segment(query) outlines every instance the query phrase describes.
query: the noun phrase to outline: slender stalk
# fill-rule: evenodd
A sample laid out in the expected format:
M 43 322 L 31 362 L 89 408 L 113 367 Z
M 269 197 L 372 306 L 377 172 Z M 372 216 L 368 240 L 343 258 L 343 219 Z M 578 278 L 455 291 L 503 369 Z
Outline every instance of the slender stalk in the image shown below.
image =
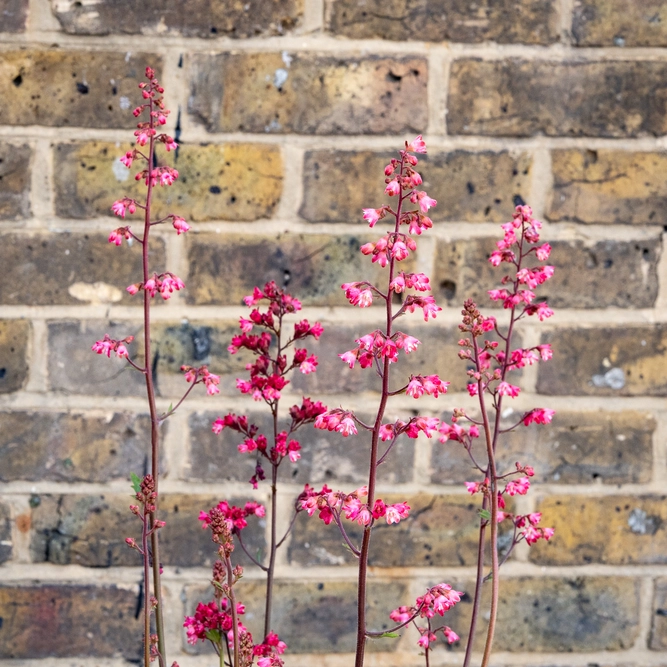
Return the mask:
M 480 610 L 482 588 L 484 581 L 484 547 L 486 526 L 488 522 L 484 519 L 480 519 L 480 525 L 477 554 L 477 564 L 475 590 L 470 624 L 463 667 L 469 667 L 472 653 L 476 628 Z M 482 508 L 486 509 L 488 499 L 484 498 Z
M 366 611 L 368 559 L 373 521 L 364 530 L 359 560 L 357 604 L 357 635 L 355 661 L 355 667 L 363 667 L 364 661 L 366 637 Z M 378 446 L 380 429 L 389 395 L 389 359 L 385 355 L 382 373 L 382 386 L 381 397 L 372 433 L 368 488 L 368 506 L 372 510 L 375 499 L 375 492 L 378 462 Z M 391 288 L 389 286 L 385 297 L 386 307 L 386 328 L 385 335 L 388 340 L 392 336 L 392 331 L 393 314 Z M 399 195 L 396 213 L 394 234 L 399 232 L 403 194 Z M 388 286 L 393 282 L 395 261 L 393 255 L 389 261 L 389 269 Z M 402 176 L 405 158 L 401 157 L 400 172 Z
M 493 436 L 492 436 L 489 418 L 484 397 L 483 381 L 480 376 L 478 383 L 478 394 L 484 429 L 488 460 L 488 471 L 490 487 L 491 514 L 490 519 L 491 537 L 490 535 L 492 566 L 492 593 L 489 624 L 483 658 L 481 667 L 487 667 L 490 657 L 496 623 L 499 592 L 499 569 L 497 543 L 498 531 L 497 519 L 498 507 L 497 474 L 495 460 L 495 444 L 497 435 L 499 411 L 496 411 L 496 428 Z M 476 338 L 472 335 L 472 341 L 478 372 L 481 373 L 481 368 L 479 362 L 479 351 Z
M 156 405 L 151 363 L 151 338 L 150 301 L 151 297 L 148 290 L 143 289 L 144 331 L 144 352 L 146 389 L 151 422 L 151 471 L 155 486 L 155 509 L 150 515 L 151 528 L 153 528 L 158 515 L 159 496 L 158 491 L 159 463 L 159 422 Z M 160 665 L 164 667 L 166 660 L 166 653 L 162 604 L 159 549 L 158 530 L 153 530 L 151 536 L 152 565 L 154 594 L 157 600 L 156 615 L 156 630 L 158 637 L 158 645 Z M 153 187 L 151 173 L 153 165 L 155 145 L 154 138 L 151 134 L 150 138 L 146 203 L 144 214 L 144 230 L 142 250 L 142 258 L 143 280 L 144 284 L 149 280 L 149 240 L 152 193 Z M 153 102 L 152 97 L 149 101 L 149 112 L 153 111 Z M 154 126 L 154 118 L 149 114 L 151 130 Z M 149 589 L 145 593 L 149 597 Z
M 266 603 L 265 610 L 264 637 L 268 635 L 271 629 L 271 621 L 273 594 L 275 562 L 277 547 L 277 539 L 276 535 L 277 525 L 276 509 L 277 501 L 277 477 L 278 467 L 273 464 L 272 469 L 271 498 L 271 507 L 270 546 L 269 563 L 267 569 Z M 277 414 L 274 412 L 274 429 L 277 429 Z M 275 434 L 278 431 L 274 430 Z
M 144 667 L 149 667 L 150 663 L 150 572 L 148 546 L 148 532 L 147 519 L 144 513 L 142 517 L 142 541 L 143 563 L 144 609 Z
M 239 651 L 239 643 L 238 622 L 236 600 L 233 588 L 234 576 L 230 557 L 225 555 L 225 563 L 227 571 L 227 582 L 229 590 L 228 597 L 231 607 L 233 642 L 233 667 L 239 667 L 239 662 L 240 658 Z

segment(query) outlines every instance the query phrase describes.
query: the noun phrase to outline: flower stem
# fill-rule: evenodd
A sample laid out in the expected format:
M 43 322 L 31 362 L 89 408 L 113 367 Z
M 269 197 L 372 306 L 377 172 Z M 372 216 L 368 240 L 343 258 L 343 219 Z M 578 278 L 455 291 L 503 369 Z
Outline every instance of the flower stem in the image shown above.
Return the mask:
M 150 301 L 151 297 L 148 290 L 143 290 L 144 330 L 144 352 L 146 389 L 151 422 L 151 470 L 155 487 L 155 509 L 150 515 L 151 528 L 153 528 L 158 515 L 159 500 L 158 487 L 159 465 L 159 420 L 157 412 L 151 362 L 151 338 Z M 156 609 L 156 632 L 158 636 L 158 646 L 161 667 L 166 664 L 166 655 L 161 588 L 158 530 L 153 530 L 151 536 L 152 563 L 154 594 L 158 603 Z M 142 258 L 143 280 L 144 284 L 149 280 L 149 240 L 152 194 L 152 184 L 151 171 L 153 166 L 155 142 L 152 134 L 150 138 L 146 203 L 144 214 L 144 230 L 142 250 Z M 149 102 L 149 111 L 153 111 L 153 102 L 152 97 Z M 149 115 L 151 129 L 154 125 L 153 115 Z M 149 596 L 150 591 L 146 589 L 146 595 Z

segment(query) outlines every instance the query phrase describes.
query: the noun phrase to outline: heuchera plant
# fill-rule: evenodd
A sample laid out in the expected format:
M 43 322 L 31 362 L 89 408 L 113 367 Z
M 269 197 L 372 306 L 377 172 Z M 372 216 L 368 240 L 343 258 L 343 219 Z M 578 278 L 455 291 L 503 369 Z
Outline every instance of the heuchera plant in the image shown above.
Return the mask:
M 263 646 L 272 645 L 277 637 L 271 630 L 271 623 L 276 552 L 289 536 L 300 506 L 297 502 L 285 534 L 279 539 L 277 534 L 278 500 L 277 492 L 279 468 L 286 459 L 293 463 L 300 459 L 301 444 L 292 436 L 303 426 L 311 423 L 327 409 L 322 404 L 304 397 L 300 405 L 296 404 L 289 407 L 289 422 L 282 428 L 280 418 L 281 391 L 289 384 L 288 375 L 297 369 L 305 375 L 315 372 L 318 362 L 317 358 L 304 347 L 296 347 L 310 337 L 318 340 L 324 330 L 319 323 L 301 319 L 288 329 L 285 317 L 301 311 L 301 302 L 282 290 L 273 282 L 269 282 L 261 289 L 256 287 L 252 295 L 245 297 L 244 303 L 252 309 L 248 319 L 240 317 L 241 334 L 234 337 L 228 350 L 233 355 L 244 349 L 257 358 L 245 367 L 249 372 L 249 380 L 237 379 L 237 387 L 242 394 L 250 394 L 257 401 L 267 404 L 271 417 L 270 434 L 265 434 L 244 415 L 228 414 L 213 423 L 212 431 L 218 435 L 226 428 L 238 433 L 243 440 L 238 446 L 238 452 L 256 457 L 256 467 L 250 483 L 256 490 L 259 482 L 266 479 L 265 466 L 270 467 L 270 538 L 266 562 L 262 563 L 249 552 L 243 540 L 242 531 L 247 525 L 244 517 L 252 504 L 251 513 L 264 517 L 264 508 L 248 502 L 243 512 L 238 508 L 230 508 L 226 501 L 221 502 L 216 509 L 223 512 L 229 523 L 230 535 L 234 535 L 248 558 L 266 574 L 266 586 Z M 190 641 L 195 643 L 199 639 L 212 641 L 210 635 L 192 632 L 192 619 L 188 617 L 185 622 Z M 275 654 L 255 653 L 273 661 L 259 665 L 282 664 Z M 205 527 L 210 523 L 208 514 L 202 512 L 200 519 Z M 258 305 L 266 304 L 266 309 L 261 309 Z
M 553 275 L 553 266 L 525 267 L 534 254 L 538 261 L 547 260 L 550 250 L 548 243 L 538 247 L 540 223 L 533 219 L 529 206 L 517 207 L 513 220 L 502 227 L 506 235 L 489 258 L 494 267 L 507 262 L 514 270 L 502 279 L 503 289 L 489 291 L 490 298 L 501 301 L 510 314 L 507 330 L 499 326 L 494 317 L 483 318 L 472 301 L 465 301 L 461 329 L 468 337 L 459 341 L 461 358 L 471 364 L 469 394 L 479 398 L 480 419 L 458 408 L 449 424 L 434 417 L 419 416 L 383 424 L 389 398 L 403 393 L 416 399 L 426 394 L 436 397 L 447 392 L 449 384 L 436 375 L 414 375 L 396 384 L 390 366 L 421 345 L 417 339 L 394 328 L 397 318 L 420 309 L 426 322 L 440 311 L 433 297 L 421 294 L 431 290 L 427 275 L 401 271 L 399 266 L 416 248 L 416 237 L 433 226 L 427 212 L 438 203 L 418 188 L 423 180 L 415 168 L 419 161 L 413 153 L 426 153 L 426 146 L 420 135 L 385 166 L 385 194 L 396 199 L 396 206 L 363 209 L 363 216 L 372 228 L 386 218 L 392 222 L 390 228 L 378 241 L 361 246 L 361 252 L 387 271 L 383 286 L 364 281 L 345 283 L 342 288 L 351 304 L 366 308 L 378 299 L 386 314 L 384 326 L 356 340 L 357 347 L 338 356 L 352 368 L 358 363 L 364 369 L 373 369 L 381 382 L 380 399 L 374 421 L 367 425 L 350 408 L 331 408 L 316 419 L 314 427 L 335 431 L 346 437 L 361 429 L 370 433 L 369 484 L 351 492 L 335 491 L 325 486 L 318 492 L 306 485 L 301 503 L 310 516 L 316 512 L 325 523 L 336 523 L 348 548 L 359 559 L 358 578 L 356 667 L 363 666 L 367 638 L 390 636 L 397 630 L 413 622 L 420 633 L 419 645 L 423 648 L 426 664 L 438 630 L 450 644 L 460 639 L 449 626 L 433 626 L 432 618 L 447 613 L 460 599 L 460 593 L 444 582 L 430 589 L 411 606 L 402 606 L 389 615 L 399 625 L 385 632 L 370 631 L 366 624 L 368 555 L 373 528 L 380 519 L 394 525 L 409 516 L 410 506 L 405 502 L 388 504 L 376 495 L 377 469 L 387 458 L 400 435 L 416 439 L 421 433 L 430 438 L 437 434 L 441 442 L 460 441 L 473 458 L 473 464 L 483 475 L 483 481 L 467 483 L 468 491 L 482 495 L 476 589 L 465 663 L 469 663 L 479 611 L 484 571 L 484 549 L 487 529 L 490 525 L 492 597 L 486 645 L 482 665 L 488 665 L 495 627 L 498 599 L 498 522 L 507 521 L 514 523 L 514 538 L 508 553 L 523 538 L 530 544 L 541 538 L 549 539 L 554 531 L 539 527 L 540 513 L 523 516 L 506 513 L 504 497 L 527 493 L 532 469 L 517 463 L 515 470 L 500 474 L 496 465 L 496 450 L 501 434 L 523 424 L 550 422 L 554 411 L 539 409 L 528 411 L 515 425 L 501 429 L 502 398 L 518 396 L 519 388 L 507 382 L 507 373 L 552 356 L 550 346 L 542 345 L 527 349 L 512 349 L 515 322 L 536 313 L 541 321 L 553 313 L 545 303 L 536 303 L 533 289 Z M 487 463 L 479 466 L 472 454 L 472 441 L 480 436 L 481 427 L 486 445 Z M 346 531 L 343 517 L 364 527 L 361 545 L 354 544 Z M 503 343 L 483 338 L 492 331 Z M 402 305 L 395 307 L 396 294 L 403 294 Z M 419 624 L 418 619 L 426 619 L 426 626 Z M 460 421 L 471 423 L 467 430 Z M 407 210 L 410 203 L 417 208 Z
M 397 318 L 419 310 L 427 322 L 439 313 L 426 274 L 400 270 L 400 263 L 416 250 L 416 237 L 434 226 L 426 213 L 438 203 L 422 190 L 416 154 L 427 152 L 420 135 L 385 166 L 386 192 L 397 204 L 362 210 L 371 229 L 386 218 L 390 228 L 375 242 L 362 245 L 361 252 L 387 271 L 381 286 L 363 280 L 342 285 L 349 302 L 363 308 L 378 300 L 385 312 L 385 325 L 356 340 L 356 347 L 338 356 L 352 368 L 373 369 L 380 381 L 380 399 L 374 420 L 367 425 L 350 408 L 328 408 L 308 398 L 289 408 L 289 422 L 280 426 L 280 398 L 290 372 L 312 373 L 318 359 L 298 344 L 308 337 L 320 339 L 322 325 L 301 319 L 286 333 L 287 319 L 302 309 L 299 301 L 270 282 L 244 300 L 252 310 L 248 319 L 240 319 L 241 334 L 233 338 L 229 350 L 233 355 L 243 349 L 257 358 L 247 365 L 249 380 L 237 379 L 238 390 L 269 406 L 272 425 L 267 435 L 245 417 L 229 414 L 213 422 L 216 434 L 227 428 L 240 433 L 239 451 L 257 457 L 253 488 L 266 478 L 265 466 L 271 471 L 270 544 L 265 563 L 249 554 L 242 537 L 249 516 L 265 517 L 265 508 L 252 500 L 241 509 L 223 501 L 198 517 L 218 548 L 218 559 L 213 567 L 213 601 L 197 605 L 194 615 L 184 619 L 188 642 L 209 641 L 224 666 L 251 667 L 256 658 L 258 667 L 280 666 L 286 645 L 271 629 L 276 550 L 284 543 L 300 510 L 337 526 L 348 548 L 358 558 L 357 630 L 356 667 L 364 665 L 366 639 L 390 636 L 403 627 L 415 625 L 427 667 L 438 632 L 449 644 L 460 640 L 453 628 L 435 621 L 460 601 L 462 593 L 444 582 L 431 587 L 412 604 L 397 608 L 388 615 L 397 625 L 387 631 L 373 632 L 366 623 L 368 562 L 372 531 L 380 520 L 393 525 L 410 517 L 408 502 L 387 503 L 377 496 L 377 473 L 400 436 L 433 438 L 462 444 L 480 478 L 466 483 L 468 492 L 481 498 L 476 585 L 464 664 L 468 667 L 480 612 L 482 585 L 490 579 L 492 590 L 482 667 L 489 665 L 499 599 L 498 525 L 507 522 L 513 538 L 503 557 L 503 563 L 518 543 L 550 539 L 554 530 L 540 526 L 541 514 L 512 514 L 506 498 L 528 493 L 533 468 L 518 462 L 508 471 L 498 470 L 498 447 L 504 434 L 522 426 L 550 423 L 554 412 L 543 407 L 526 411 L 509 426 L 501 418 L 504 400 L 517 397 L 521 389 L 510 381 L 510 373 L 553 356 L 549 344 L 517 349 L 513 344 L 516 323 L 527 317 L 549 318 L 554 312 L 533 291 L 553 275 L 553 267 L 537 263 L 549 260 L 550 245 L 538 245 L 541 226 L 527 206 L 518 206 L 511 222 L 502 225 L 504 236 L 488 259 L 492 265 L 510 267 L 499 288 L 488 291 L 492 300 L 501 302 L 507 314 L 502 325 L 493 317 L 484 317 L 471 299 L 464 303 L 459 356 L 468 364 L 468 394 L 479 402 L 475 412 L 456 407 L 449 422 L 421 415 L 384 424 L 389 397 L 405 394 L 413 398 L 446 394 L 449 384 L 437 375 L 411 375 L 398 383 L 391 372 L 400 355 L 415 352 L 421 341 L 395 328 Z M 178 148 L 172 137 L 160 131 L 168 116 L 154 71 L 146 68 L 146 81 L 139 84 L 144 102 L 134 110 L 135 118 L 147 113 L 135 132 L 137 146 L 120 159 L 129 168 L 138 160 L 142 167 L 135 178 L 147 188 L 141 201 L 126 196 L 112 204 L 113 213 L 123 218 L 138 212 L 143 218 L 143 230 L 137 233 L 124 225 L 112 231 L 108 240 L 115 245 L 138 243 L 142 254 L 142 277 L 126 289 L 132 295 L 143 292 L 143 361 L 130 358 L 131 335 L 117 341 L 107 334 L 91 347 L 97 354 L 115 355 L 144 376 L 151 423 L 151 471 L 142 478 L 132 475 L 137 504 L 129 508 L 141 521 L 141 539 L 126 538 L 128 546 L 138 551 L 143 561 L 144 667 L 157 660 L 162 667 L 167 664 L 160 579 L 159 530 L 166 524 L 159 519 L 159 425 L 175 412 L 197 384 L 203 384 L 209 396 L 218 393 L 219 377 L 202 367 L 182 366 L 188 387 L 180 401 L 159 415 L 151 366 L 151 300 L 159 293 L 165 300 L 185 285 L 171 271 L 155 272 L 149 265 L 149 236 L 153 226 L 170 222 L 179 236 L 190 229 L 184 219 L 172 213 L 153 221 L 151 208 L 155 186 L 172 186 L 179 172 L 158 162 L 156 149 L 161 143 L 167 152 Z M 298 461 L 302 445 L 291 436 L 307 423 L 346 437 L 364 430 L 370 436 L 368 484 L 347 493 L 324 486 L 318 492 L 307 484 L 295 503 L 286 533 L 277 539 L 279 469 L 284 460 Z M 246 555 L 267 574 L 264 640 L 257 645 L 241 620 L 245 610 L 234 589 L 244 570 L 232 562 L 235 535 Z M 364 529 L 361 544 L 354 544 L 343 521 L 354 521 Z M 491 567 L 485 575 L 485 552 L 491 555 Z M 483 442 L 484 461 L 475 449 Z M 265 312 L 256 306 L 265 301 Z
M 194 616 L 185 618 L 184 624 L 189 643 L 196 644 L 198 640 L 209 641 L 219 657 L 220 667 L 226 664 L 232 667 L 251 667 L 257 656 L 257 667 L 280 667 L 284 664 L 279 655 L 285 651 L 287 645 L 273 632 L 267 632 L 263 643 L 254 644 L 252 635 L 239 619 L 245 612 L 245 607 L 235 594 L 234 587 L 243 574 L 242 566 L 232 566 L 231 555 L 234 549 L 233 533 L 240 535 L 240 531 L 247 526 L 246 517 L 252 515 L 263 517 L 266 510 L 255 502 L 246 503 L 243 509 L 222 502 L 208 512 L 202 512 L 199 517 L 205 529 L 210 527 L 213 542 L 219 545 L 218 558 L 213 567 L 214 600 L 208 604 L 198 603 Z
M 209 395 L 218 393 L 219 377 L 209 372 L 207 366 L 182 368 L 185 379 L 190 385 L 176 405 L 160 415 L 157 410 L 154 381 L 151 366 L 151 300 L 159 293 L 164 300 L 168 300 L 174 292 L 184 288 L 184 284 L 176 275 L 167 271 L 159 273 L 151 269 L 149 243 L 151 229 L 158 224 L 171 223 L 178 236 L 191 229 L 183 218 L 171 213 L 153 221 L 151 211 L 155 186 L 171 186 L 178 177 L 177 169 L 159 164 L 156 149 L 160 144 L 169 152 L 176 149 L 177 145 L 173 138 L 159 129 L 166 124 L 169 112 L 164 106 L 163 96 L 164 90 L 159 83 L 152 68 L 146 67 L 146 81 L 139 84 L 144 102 L 133 110 L 134 117 L 147 116 L 147 120 L 139 122 L 134 133 L 137 146 L 119 159 L 129 170 L 137 160 L 141 166 L 134 179 L 144 183 L 146 190 L 142 201 L 127 196 L 113 203 L 112 210 L 119 217 L 137 213 L 143 216 L 143 229 L 136 233 L 127 225 L 111 231 L 109 242 L 115 245 L 138 243 L 142 254 L 142 279 L 126 288 L 129 294 L 143 293 L 143 362 L 135 362 L 130 356 L 128 346 L 133 340 L 133 335 L 117 341 L 107 334 L 93 344 L 92 351 L 110 358 L 112 353 L 144 376 L 151 424 L 151 472 L 141 479 L 133 474 L 133 484 L 138 504 L 129 508 L 141 520 L 142 528 L 140 541 L 127 537 L 128 546 L 138 551 L 143 559 L 144 641 L 144 666 L 157 658 L 161 667 L 167 663 L 161 591 L 161 571 L 158 532 L 166 524 L 158 519 L 159 499 L 158 491 L 160 448 L 159 427 L 181 404 L 197 384 L 204 384 Z M 155 633 L 151 633 L 151 615 L 155 611 Z

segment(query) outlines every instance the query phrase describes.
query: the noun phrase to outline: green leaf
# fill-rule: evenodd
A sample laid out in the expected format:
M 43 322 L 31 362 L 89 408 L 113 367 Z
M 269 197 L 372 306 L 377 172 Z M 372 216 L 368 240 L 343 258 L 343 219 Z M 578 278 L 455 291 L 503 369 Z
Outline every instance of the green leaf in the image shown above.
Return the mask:
M 131 483 L 132 483 L 132 487 L 135 493 L 139 493 L 141 488 L 141 479 L 136 473 L 132 472 L 130 475 Z
M 216 630 L 207 630 L 206 633 L 206 638 L 216 644 L 220 644 L 221 639 L 221 635 L 220 631 Z
M 380 634 L 378 638 L 393 638 L 400 637 L 399 633 L 393 632 L 386 632 L 381 635 Z
M 491 518 L 491 513 L 489 510 L 485 509 L 479 509 L 478 512 L 481 518 L 486 520 L 490 520 Z

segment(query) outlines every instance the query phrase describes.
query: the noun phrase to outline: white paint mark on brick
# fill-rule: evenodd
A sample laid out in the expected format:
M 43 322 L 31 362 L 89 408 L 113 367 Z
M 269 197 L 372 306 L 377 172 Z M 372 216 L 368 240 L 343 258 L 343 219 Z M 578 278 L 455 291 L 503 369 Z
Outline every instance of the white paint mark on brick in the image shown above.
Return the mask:
M 119 302 L 122 298 L 122 293 L 120 289 L 112 285 L 103 282 L 89 283 L 78 282 L 71 285 L 68 290 L 69 294 L 76 299 L 95 305 L 113 303 Z
M 625 386 L 625 373 L 621 368 L 615 367 L 605 373 L 592 376 L 592 382 L 595 387 L 602 388 L 609 388 L 619 390 Z

